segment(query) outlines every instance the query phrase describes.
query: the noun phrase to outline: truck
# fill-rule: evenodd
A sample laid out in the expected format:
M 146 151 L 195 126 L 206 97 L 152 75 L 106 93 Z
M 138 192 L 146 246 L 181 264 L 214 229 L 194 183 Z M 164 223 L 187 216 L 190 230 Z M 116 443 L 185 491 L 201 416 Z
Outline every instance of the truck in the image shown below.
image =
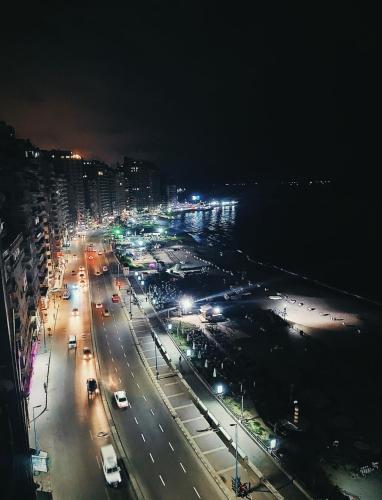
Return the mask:
M 118 465 L 116 453 L 112 444 L 109 444 L 101 447 L 101 455 L 102 467 L 107 484 L 114 487 L 118 487 L 122 481 L 121 475 L 120 473 L 121 469 Z

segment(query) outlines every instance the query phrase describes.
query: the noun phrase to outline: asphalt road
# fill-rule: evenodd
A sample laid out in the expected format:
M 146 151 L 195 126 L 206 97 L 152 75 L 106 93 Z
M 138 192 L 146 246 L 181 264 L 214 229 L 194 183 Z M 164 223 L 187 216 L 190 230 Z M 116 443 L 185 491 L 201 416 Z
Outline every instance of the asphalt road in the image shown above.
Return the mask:
M 128 324 L 128 310 L 124 304 L 111 302 L 112 294 L 116 292 L 113 276 L 108 271 L 97 277 L 95 271 L 105 264 L 109 266 L 111 254 L 98 256 L 97 252 L 92 252 L 93 259 L 87 259 L 93 317 L 93 334 L 96 339 L 102 377 L 102 383 L 108 397 L 114 421 L 130 463 L 130 471 L 136 478 L 145 498 L 159 500 L 180 499 L 213 499 L 222 498 L 222 494 L 186 440 L 157 392 L 140 359 Z M 113 392 L 120 389 L 126 390 L 131 407 L 122 410 L 113 405 Z M 89 241 L 94 241 L 94 248 L 101 249 L 100 232 L 91 234 Z M 95 307 L 95 302 L 101 302 L 111 313 L 111 317 L 103 317 L 101 310 Z
M 86 385 L 87 378 L 95 376 L 94 360 L 84 360 L 82 356 L 82 347 L 92 345 L 90 322 L 90 314 L 87 285 L 74 290 L 72 286 L 79 283 L 78 269 L 84 262 L 81 241 L 77 240 L 72 243 L 68 256 L 69 260 L 64 278 L 71 292 L 71 300 L 57 300 L 55 313 L 57 318 L 53 336 L 48 339 L 47 352 L 38 354 L 35 374 L 32 380 L 32 388 L 30 400 L 30 407 L 42 404 L 34 413 L 38 416 L 45 404 L 45 395 L 42 386 L 45 379 L 47 366 L 49 362 L 49 348 L 52 347 L 48 383 L 48 409 L 35 420 L 41 449 L 49 453 L 50 484 L 54 499 L 91 500 L 133 498 L 131 486 L 125 475 L 123 486 L 119 489 L 110 488 L 106 484 L 100 463 L 100 447 L 111 442 L 110 437 L 110 429 L 100 397 L 90 401 L 87 396 Z M 68 338 L 71 333 L 77 336 L 77 349 L 68 349 Z M 47 327 L 53 328 L 54 323 L 53 310 L 49 314 Z M 72 316 L 72 307 L 79 307 L 79 316 Z M 31 444 L 34 445 L 33 425 L 31 431 Z M 77 271 L 76 277 L 71 275 L 72 268 Z M 102 437 L 97 436 L 102 432 Z

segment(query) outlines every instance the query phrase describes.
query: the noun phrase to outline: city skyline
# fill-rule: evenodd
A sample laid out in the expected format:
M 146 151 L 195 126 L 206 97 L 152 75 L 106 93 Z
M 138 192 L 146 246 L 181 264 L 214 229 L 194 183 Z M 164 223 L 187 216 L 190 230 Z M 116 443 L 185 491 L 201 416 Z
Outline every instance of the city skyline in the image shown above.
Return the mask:
M 214 0 L 149 0 L 141 2 L 75 4 L 7 4 L 0 33 L 0 414 L 1 498 L 8 500 L 198 500 L 248 498 L 253 500 L 376 499 L 382 490 L 382 453 L 380 379 L 382 291 L 379 283 L 381 198 L 379 184 L 377 49 L 378 17 L 367 3 L 304 4 L 244 2 L 227 4 Z

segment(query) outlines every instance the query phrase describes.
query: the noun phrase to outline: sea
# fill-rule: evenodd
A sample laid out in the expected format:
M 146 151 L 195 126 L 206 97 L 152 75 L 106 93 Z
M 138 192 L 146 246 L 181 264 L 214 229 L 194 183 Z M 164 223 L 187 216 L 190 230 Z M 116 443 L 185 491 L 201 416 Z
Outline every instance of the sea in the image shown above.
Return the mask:
M 207 246 L 219 252 L 239 250 L 252 259 L 278 266 L 338 288 L 382 303 L 382 287 L 378 277 L 382 252 L 380 237 L 381 206 L 379 186 L 365 182 L 347 182 L 337 180 L 331 181 L 269 183 L 217 186 L 202 195 L 205 199 L 236 200 L 239 204 L 232 206 L 227 205 L 207 211 L 200 211 L 178 214 L 170 225 L 176 232 L 183 231 L 191 235 L 197 244 Z

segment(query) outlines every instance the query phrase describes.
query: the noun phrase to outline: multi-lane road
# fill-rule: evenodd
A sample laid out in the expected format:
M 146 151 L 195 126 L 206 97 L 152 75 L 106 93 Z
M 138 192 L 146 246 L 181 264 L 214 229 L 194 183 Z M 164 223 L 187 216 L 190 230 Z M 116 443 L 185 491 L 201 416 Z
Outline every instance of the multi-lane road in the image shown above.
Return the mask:
M 222 493 L 187 441 L 160 397 L 139 356 L 130 329 L 127 309 L 123 302 L 113 304 L 111 297 L 116 291 L 113 276 L 109 271 L 95 275 L 104 266 L 113 267 L 113 255 L 104 251 L 102 236 L 100 232 L 91 234 L 89 241 L 81 237 L 72 242 L 67 255 L 68 262 L 64 278 L 71 295 L 69 300 L 58 300 L 54 311 L 49 310 L 48 325 L 55 331 L 48 341 L 46 354 L 42 349 L 38 356 L 29 407 L 41 405 L 36 411 L 36 416 L 45 407 L 45 393 L 40 389 L 48 366 L 48 408 L 36 421 L 39 442 L 42 449 L 48 452 L 50 459 L 50 486 L 55 499 L 89 499 L 139 498 L 152 499 L 222 499 Z M 100 446 L 114 441 L 111 434 L 113 429 L 121 447 L 115 447 L 125 455 L 126 469 L 122 467 L 123 484 L 118 490 L 106 486 L 100 462 Z M 86 381 L 89 377 L 97 378 L 105 397 L 106 411 L 100 395 L 90 401 L 87 396 Z M 126 390 L 130 404 L 129 408 L 119 410 L 113 401 L 113 392 L 120 389 Z M 89 345 L 99 361 L 100 372 L 96 370 L 94 360 L 83 360 L 82 348 Z M 77 336 L 77 349 L 68 349 L 68 339 L 71 334 Z M 80 284 L 79 267 L 85 266 L 85 283 Z M 90 240 L 94 245 L 95 252 L 87 252 Z M 110 316 L 104 317 L 102 310 L 109 308 Z M 72 315 L 73 308 L 78 308 L 79 316 Z M 101 310 L 94 307 L 98 301 L 102 304 Z M 31 443 L 35 439 L 31 428 Z
M 97 348 L 105 392 L 110 403 L 111 412 L 130 463 L 132 473 L 135 477 L 145 498 L 160 499 L 176 499 L 221 498 L 222 494 L 184 437 L 156 390 L 138 354 L 128 321 L 128 309 L 123 302 L 114 304 L 110 298 L 116 293 L 115 282 L 110 271 L 97 276 L 96 271 L 102 269 L 102 265 L 114 266 L 112 253 L 106 253 L 91 252 L 93 259 L 87 258 L 93 319 L 93 333 Z M 124 410 L 118 409 L 113 403 L 113 392 L 120 389 L 126 390 L 131 406 Z M 90 238 L 97 250 L 101 248 L 99 232 Z M 103 317 L 102 310 L 106 307 L 111 312 L 110 317 Z M 102 303 L 102 309 L 95 309 L 96 302 Z

